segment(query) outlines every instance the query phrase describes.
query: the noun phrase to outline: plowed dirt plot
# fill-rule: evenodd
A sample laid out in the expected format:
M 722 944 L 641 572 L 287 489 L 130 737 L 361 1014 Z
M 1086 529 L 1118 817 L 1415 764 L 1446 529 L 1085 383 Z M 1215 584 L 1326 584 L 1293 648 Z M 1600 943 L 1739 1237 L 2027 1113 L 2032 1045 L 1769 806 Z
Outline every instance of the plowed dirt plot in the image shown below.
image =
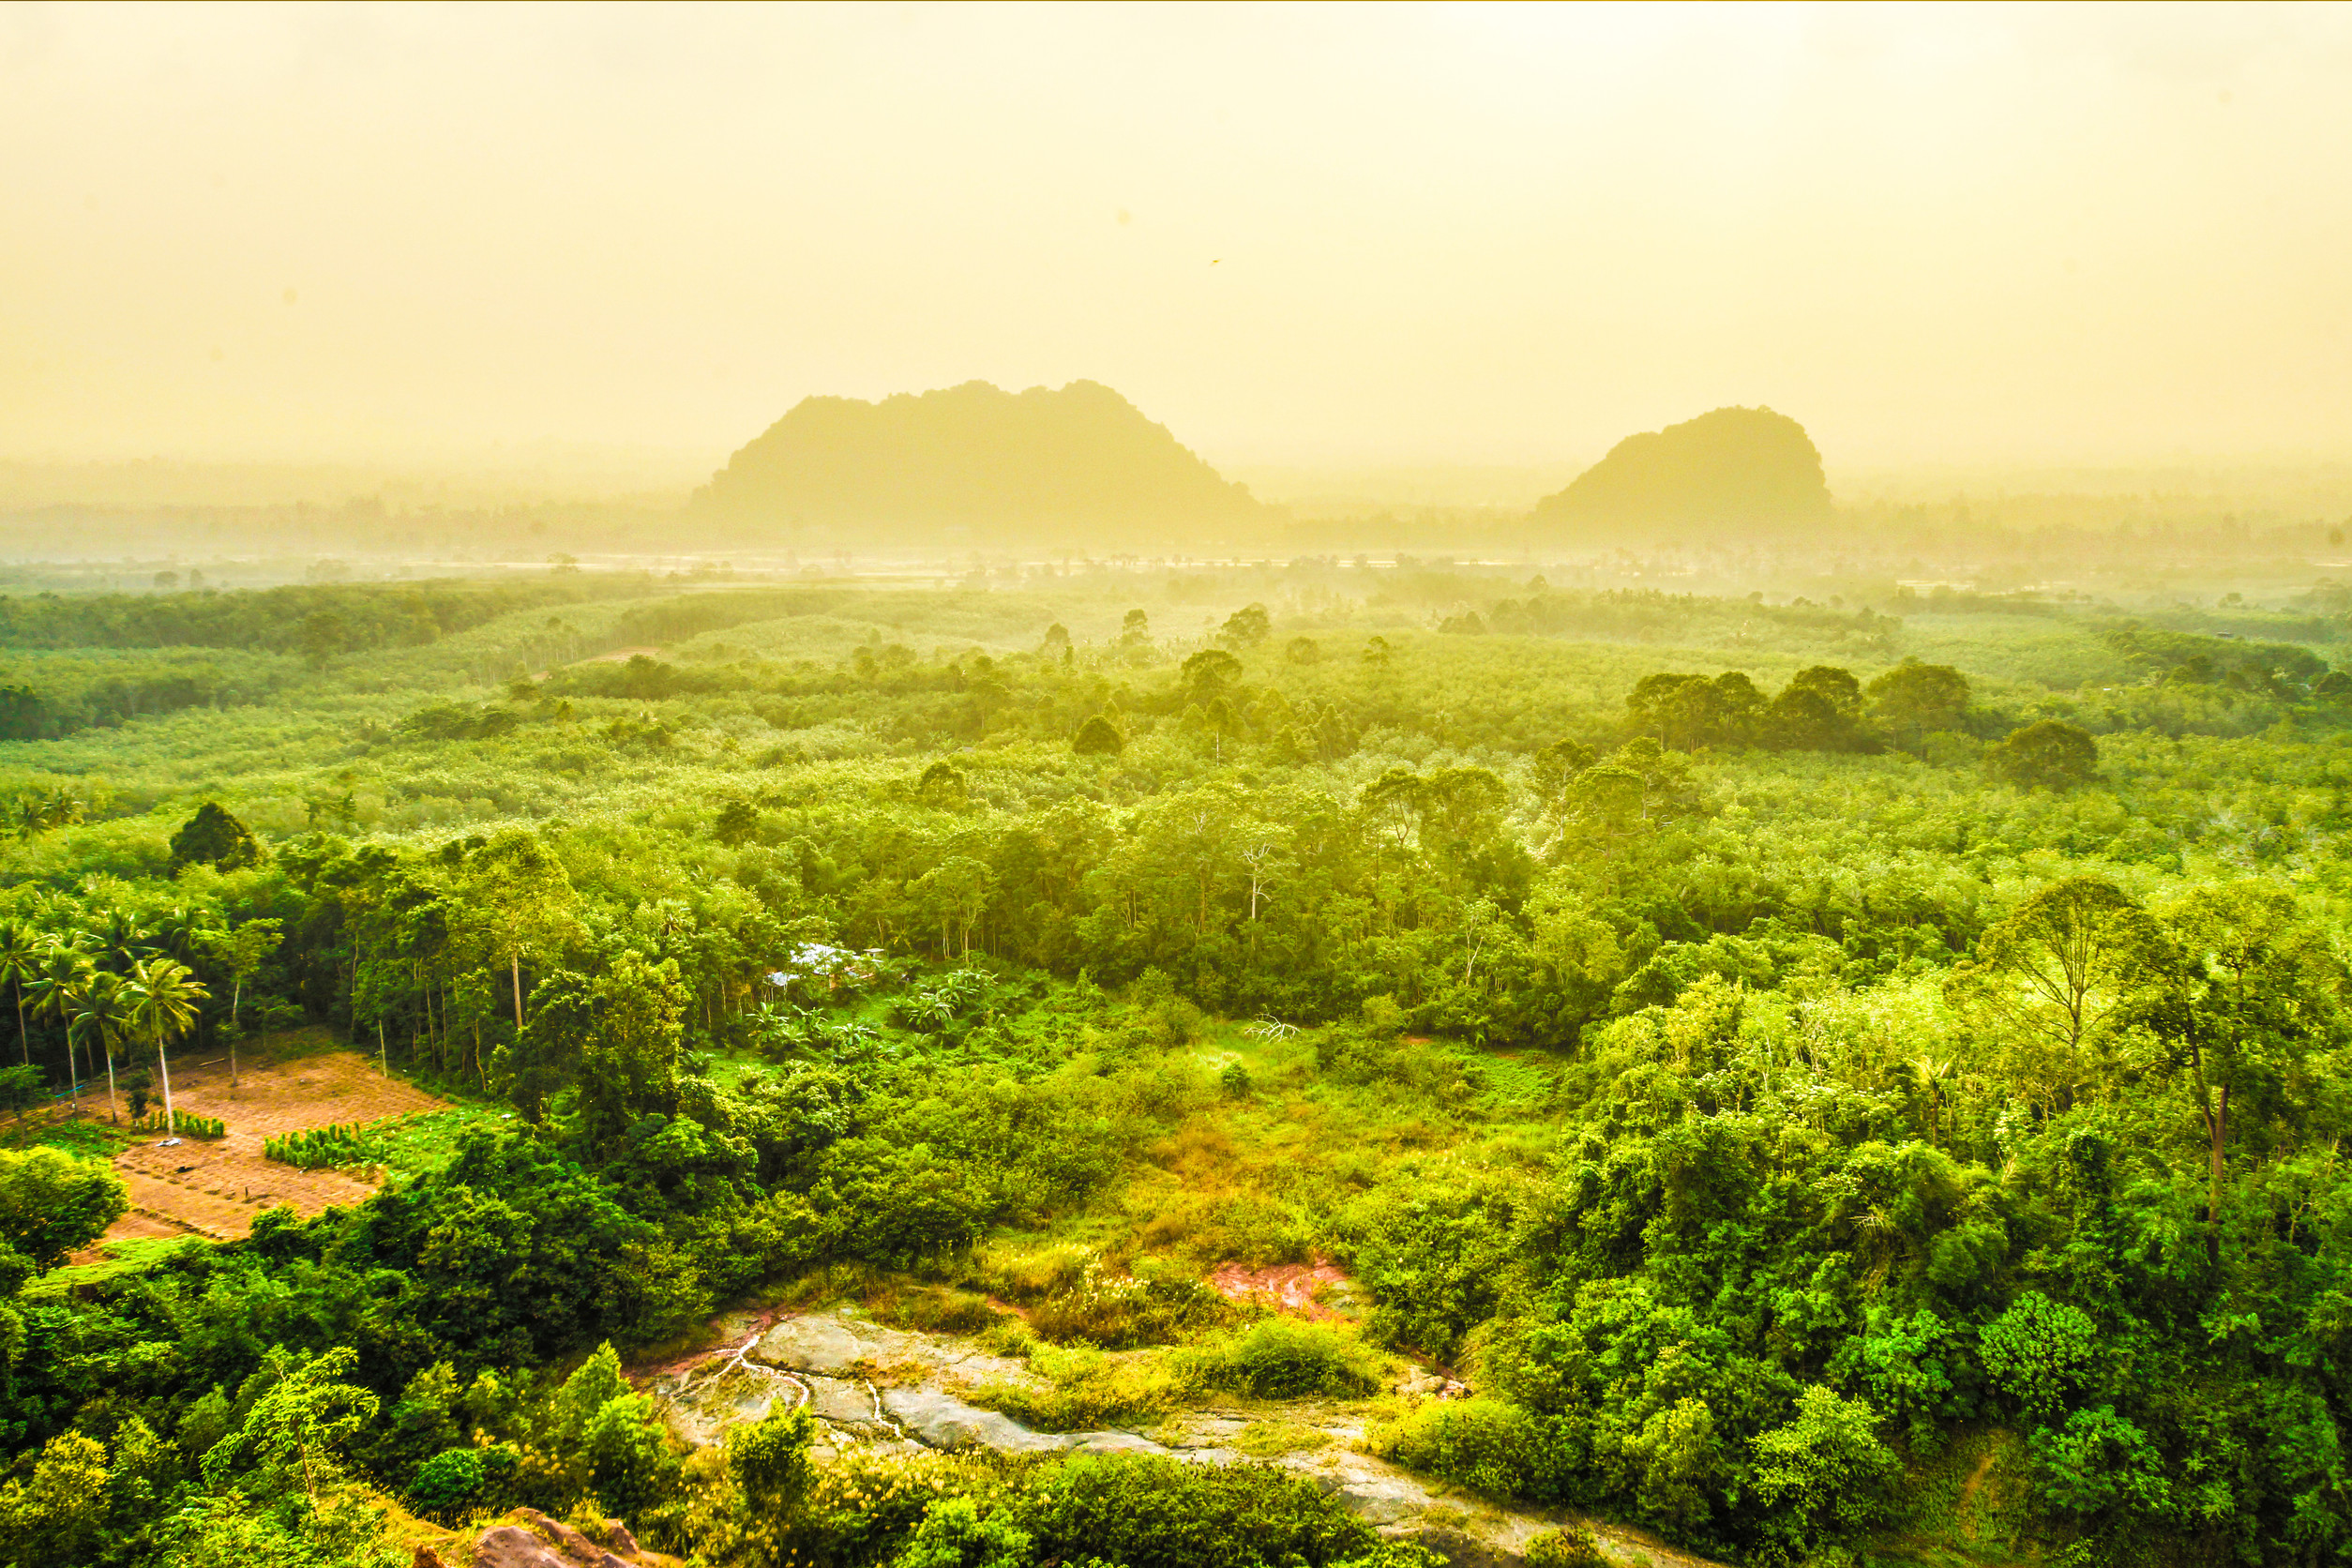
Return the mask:
M 296 1039 L 289 1054 L 274 1055 L 266 1048 L 240 1051 L 239 1083 L 232 1098 L 227 1061 L 173 1065 L 173 1085 L 176 1109 L 221 1119 L 229 1130 L 220 1139 L 185 1138 L 168 1147 L 160 1137 L 144 1140 L 115 1156 L 114 1165 L 128 1188 L 131 1209 L 108 1231 L 106 1240 L 192 1233 L 220 1240 L 242 1237 L 262 1210 L 283 1202 L 310 1216 L 330 1205 L 354 1205 L 372 1193 L 373 1185 L 332 1170 L 306 1171 L 264 1158 L 264 1140 L 281 1133 L 442 1109 L 446 1103 L 399 1079 L 384 1078 L 371 1058 L 343 1048 L 304 1049 L 310 1043 Z

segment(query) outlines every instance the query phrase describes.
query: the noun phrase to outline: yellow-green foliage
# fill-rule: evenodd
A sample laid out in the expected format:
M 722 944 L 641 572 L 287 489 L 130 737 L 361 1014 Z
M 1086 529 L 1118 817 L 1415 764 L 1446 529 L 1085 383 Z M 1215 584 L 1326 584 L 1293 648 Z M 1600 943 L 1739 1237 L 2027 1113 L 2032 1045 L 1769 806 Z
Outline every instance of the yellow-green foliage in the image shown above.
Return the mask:
M 217 1139 L 226 1135 L 225 1122 L 188 1111 L 179 1111 L 173 1118 L 158 1108 L 132 1124 L 139 1130 L 150 1133 L 168 1133 L 175 1136 L 204 1139 Z
M 1046 1380 L 1042 1386 L 1003 1382 L 986 1386 L 971 1395 L 973 1403 L 998 1410 L 1033 1428 L 1048 1431 L 1089 1430 L 1145 1422 L 1172 1410 L 1198 1389 L 1184 1364 L 1171 1356 L 1145 1353 L 1115 1354 L 1089 1349 L 1064 1349 L 1039 1347 L 1031 1356 L 1032 1368 Z
M 1572 1525 L 1543 1532 L 1529 1541 L 1521 1553 L 1530 1568 L 1606 1568 L 1609 1560 L 1602 1553 L 1589 1527 Z
M 1952 1553 L 1972 1561 L 1995 1561 L 2032 1555 L 2037 1535 L 2046 1532 L 2046 1521 L 2037 1518 L 2032 1503 L 2033 1457 L 2020 1435 L 2003 1428 L 1971 1432 L 1950 1443 L 1940 1454 L 1916 1464 L 1898 1490 L 1911 1500 L 1907 1513 L 1887 1531 L 1887 1545 L 1931 1560 Z
M 1496 1399 L 1474 1399 L 1420 1404 L 1395 1424 L 1375 1428 L 1367 1434 L 1367 1447 L 1381 1457 L 1488 1495 L 1506 1496 L 1523 1490 L 1539 1470 L 1537 1459 L 1543 1449 L 1533 1418 L 1517 1407 Z
M 1271 1316 L 1202 1349 L 1179 1353 L 1192 1378 L 1202 1385 L 1259 1398 L 1291 1399 L 1313 1396 L 1360 1397 L 1373 1393 L 1382 1381 L 1383 1359 L 1349 1327 Z
M 1081 1430 L 1144 1421 L 1216 1393 L 1274 1401 L 1315 1396 L 1360 1397 L 1374 1392 L 1381 1382 L 1382 1360 L 1349 1329 L 1274 1317 L 1196 1346 L 1161 1352 L 1108 1352 L 1091 1348 L 1059 1349 L 1038 1345 L 1030 1351 L 1031 1365 L 1044 1384 L 992 1384 L 974 1393 L 973 1400 L 1043 1430 Z
M 1333 1440 L 1330 1434 L 1320 1429 L 1288 1421 L 1260 1421 L 1250 1423 L 1231 1440 L 1231 1447 L 1242 1455 L 1257 1458 L 1274 1458 L 1283 1455 L 1326 1447 Z
M 972 1334 L 993 1328 L 1001 1315 L 982 1294 L 948 1287 L 896 1282 L 882 1286 L 866 1297 L 865 1304 L 875 1319 L 899 1327 L 935 1333 Z
M 306 1169 L 356 1166 L 369 1163 L 370 1156 L 365 1125 L 357 1123 L 340 1123 L 273 1137 L 264 1142 L 264 1157 Z
M 1029 1325 L 1045 1340 L 1115 1348 L 1171 1342 L 1229 1320 L 1233 1311 L 1222 1296 L 1178 1270 L 1146 1259 L 1131 1274 L 1120 1273 L 1091 1248 L 1063 1244 L 1023 1247 L 986 1244 L 976 1252 L 966 1282 L 1028 1307 Z

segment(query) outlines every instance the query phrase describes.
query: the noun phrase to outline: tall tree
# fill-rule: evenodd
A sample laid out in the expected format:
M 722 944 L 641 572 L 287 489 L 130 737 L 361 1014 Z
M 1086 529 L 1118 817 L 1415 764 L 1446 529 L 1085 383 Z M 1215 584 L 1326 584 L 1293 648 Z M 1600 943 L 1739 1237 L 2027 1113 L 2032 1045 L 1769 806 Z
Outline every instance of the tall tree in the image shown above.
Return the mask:
M 589 988 L 590 1024 L 582 1048 L 580 1079 L 582 1131 L 593 1146 L 603 1147 L 626 1133 L 639 1116 L 673 1108 L 684 1015 L 690 999 L 674 958 L 653 962 L 632 948 L 620 953 Z
M 2281 1115 L 2308 1058 L 2342 1042 L 2344 968 L 2320 934 L 2299 921 L 2292 894 L 2254 882 L 2197 889 L 2165 912 L 2164 924 L 2179 957 L 2171 988 L 2134 1011 L 2134 1018 L 2182 1073 L 2207 1139 L 2209 1259 L 2218 1264 L 2230 1147 L 2249 1119 Z
M 239 1086 L 236 1049 L 242 986 L 257 972 L 263 960 L 278 946 L 283 922 L 277 919 L 248 920 L 232 930 L 217 930 L 207 934 L 210 950 L 233 976 L 233 993 L 229 1037 L 232 1096 Z
M 226 870 L 254 865 L 261 857 L 261 848 L 245 825 L 216 802 L 207 802 L 174 834 L 170 843 L 171 869 L 175 873 L 186 866 L 201 864 Z
M 153 933 L 126 910 L 116 905 L 104 911 L 91 932 L 101 966 L 119 975 L 127 975 L 136 962 L 154 954 Z
M 137 962 L 124 984 L 123 996 L 130 1027 L 152 1037 L 158 1055 L 158 1073 L 166 1110 L 167 1131 L 176 1137 L 176 1120 L 167 1060 L 168 1040 L 185 1032 L 196 1020 L 198 1003 L 209 993 L 186 965 L 167 957 Z
M 75 1027 L 78 1003 L 100 973 L 87 948 L 88 937 L 77 931 L 67 938 L 51 932 L 42 943 L 38 970 L 32 984 L 35 1015 L 49 1015 L 66 1023 L 70 1092 L 74 1113 L 79 1114 L 79 1075 L 74 1053 L 82 1036 Z
M 1970 687 L 1966 678 L 1952 667 L 1928 664 L 1908 657 L 1901 664 L 1873 680 L 1867 688 L 1877 718 L 1916 746 L 1928 732 L 1956 727 L 1970 698 Z
M 515 1023 L 519 1032 L 523 1024 L 523 993 L 520 974 L 521 958 L 552 950 L 573 928 L 574 890 L 564 868 L 534 834 L 514 828 L 495 836 L 466 861 L 476 940 L 508 969 Z
M 60 995 L 56 1004 L 68 1023 L 69 1040 L 80 1039 L 87 1049 L 93 1044 L 101 1053 L 105 1063 L 108 1085 L 110 1121 L 120 1123 L 113 1051 L 117 1042 L 128 1037 L 128 1015 L 125 977 L 94 965 Z
M 1979 940 L 1975 959 L 1955 969 L 1947 988 L 1955 1002 L 1985 1015 L 2007 1035 L 2013 1074 L 2058 1113 L 2071 1108 L 2084 1077 L 2083 1047 L 2118 1007 L 2161 979 L 2167 954 L 2163 935 L 2142 906 L 2113 883 L 2098 877 L 2077 876 L 2051 883 L 2027 898 L 2012 915 L 1988 928 Z
M 25 986 L 38 975 L 41 954 L 39 933 L 28 922 L 19 919 L 0 920 L 0 978 L 5 978 L 10 986 L 19 1025 L 21 1062 L 29 1065 L 29 1038 L 25 1022 Z
M 2058 719 L 2044 719 L 2013 731 L 1985 754 L 1985 767 L 1997 777 L 2022 789 L 2040 787 L 2057 791 L 2090 782 L 2095 777 L 2099 752 L 2094 738 L 2083 729 Z

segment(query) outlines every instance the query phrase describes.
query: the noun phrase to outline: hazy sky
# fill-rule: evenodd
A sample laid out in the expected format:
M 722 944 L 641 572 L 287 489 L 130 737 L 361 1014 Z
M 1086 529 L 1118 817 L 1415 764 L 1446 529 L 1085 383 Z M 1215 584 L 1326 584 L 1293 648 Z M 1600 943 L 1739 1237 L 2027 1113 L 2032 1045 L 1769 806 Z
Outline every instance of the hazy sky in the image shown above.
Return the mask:
M 714 461 L 812 391 L 871 397 L 982 378 L 1013 387 L 1087 377 L 1114 385 L 1214 461 L 1530 461 L 1592 457 L 1621 435 L 1731 402 L 1766 402 L 1804 421 L 1834 463 L 2137 459 L 2180 454 L 2352 453 L 2352 9 L 2334 8 L 77 8 L 0 7 L 0 456 L 381 459 L 544 441 L 620 444 Z

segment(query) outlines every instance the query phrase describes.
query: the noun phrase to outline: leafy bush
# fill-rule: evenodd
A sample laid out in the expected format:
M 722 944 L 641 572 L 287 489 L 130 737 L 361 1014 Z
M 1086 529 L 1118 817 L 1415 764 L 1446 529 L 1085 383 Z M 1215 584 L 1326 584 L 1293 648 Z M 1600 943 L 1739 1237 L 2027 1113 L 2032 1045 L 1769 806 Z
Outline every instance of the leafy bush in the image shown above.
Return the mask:
M 1993 1382 L 2029 1413 L 2043 1413 L 2054 1409 L 2088 1371 L 2096 1345 L 2096 1326 L 2086 1314 L 2072 1305 L 2055 1302 L 2040 1291 L 2028 1291 L 1979 1335 L 1979 1355 Z
M 1547 1458 L 1552 1446 L 1542 1422 L 1529 1411 L 1499 1399 L 1474 1399 L 1422 1403 L 1397 1423 L 1367 1434 L 1372 1452 L 1401 1465 L 1489 1496 L 1545 1495 L 1555 1472 Z
M 1023 1568 L 1034 1560 L 1031 1557 L 1032 1537 L 1002 1513 L 985 1514 L 970 1496 L 950 1496 L 932 1502 L 909 1541 L 891 1560 L 890 1568 Z
M 935 1034 L 947 1033 L 954 1025 L 985 1008 L 996 985 L 991 976 L 980 971 L 958 970 L 939 977 L 927 986 L 912 986 L 891 1003 L 892 1022 L 918 1033 Z
M 2172 1485 L 2164 1473 L 2164 1460 L 2144 1430 L 2104 1405 L 2073 1412 L 2061 1429 L 2040 1428 L 2033 1436 L 2032 1448 L 2041 1492 L 2052 1506 L 2084 1519 L 2113 1510 L 2163 1515 L 2176 1507 Z
M 271 1137 L 264 1142 L 264 1157 L 304 1169 L 358 1167 L 375 1162 L 376 1153 L 369 1136 L 367 1123 L 339 1123 Z
M 991 1329 L 1002 1316 L 983 1295 L 952 1288 L 906 1285 L 880 1291 L 866 1298 L 867 1309 L 879 1320 L 897 1326 L 932 1333 L 972 1334 Z
M 474 1448 L 452 1448 L 436 1455 L 420 1467 L 407 1493 L 412 1505 L 423 1515 L 452 1520 L 475 1501 L 483 1490 L 485 1471 L 482 1455 Z
M 1131 1568 L 1332 1568 L 1371 1555 L 1381 1545 L 1371 1527 L 1351 1517 L 1307 1479 L 1270 1464 L 1191 1465 L 1153 1455 L 1074 1457 L 1013 1508 L 1015 1519 L 1033 1538 L 1038 1561 L 1079 1562 L 1092 1558 Z
M 1772 1523 L 1801 1557 L 1822 1539 L 1851 1533 L 1877 1522 L 1885 1513 L 1889 1489 L 1901 1469 L 1895 1455 L 1877 1438 L 1877 1412 L 1864 1401 L 1845 1399 L 1831 1390 L 1815 1384 L 1802 1391 L 1794 1419 L 1755 1438 L 1753 1483 L 1757 1498 L 1777 1514 Z
M 225 1137 L 225 1123 L 220 1120 L 185 1111 L 178 1112 L 175 1117 L 168 1117 L 161 1110 L 155 1110 L 132 1123 L 135 1129 L 150 1133 L 173 1133 L 179 1137 L 211 1140 Z
M 1529 1540 L 1521 1551 L 1529 1568 L 1608 1568 L 1609 1560 L 1601 1550 L 1591 1530 L 1583 1526 L 1572 1525 L 1545 1531 Z
M 999 1410 L 1028 1426 L 1043 1431 L 1081 1431 L 1138 1423 L 1166 1414 L 1181 1402 L 1189 1389 L 1182 1368 L 1165 1358 L 1121 1358 L 1092 1349 L 1058 1350 L 1041 1349 L 1032 1355 L 1032 1367 L 1046 1379 L 1045 1384 L 990 1384 L 972 1394 L 972 1403 Z
M 1329 1324 L 1305 1322 L 1284 1317 L 1268 1317 L 1206 1352 L 1194 1352 L 1187 1360 L 1196 1377 L 1207 1384 L 1266 1399 L 1292 1399 L 1317 1395 L 1353 1396 L 1372 1393 L 1381 1381 L 1380 1357 L 1351 1332 Z

